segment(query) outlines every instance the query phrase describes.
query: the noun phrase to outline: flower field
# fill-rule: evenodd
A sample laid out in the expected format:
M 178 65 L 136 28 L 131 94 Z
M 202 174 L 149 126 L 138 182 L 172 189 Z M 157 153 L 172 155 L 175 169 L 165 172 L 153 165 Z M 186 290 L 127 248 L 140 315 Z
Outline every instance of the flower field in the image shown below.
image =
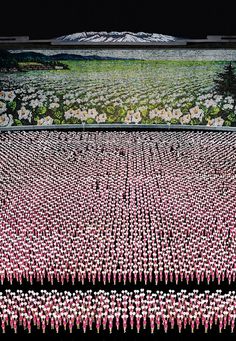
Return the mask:
M 236 119 L 235 98 L 230 94 L 220 94 L 215 87 L 215 80 L 228 62 L 204 61 L 177 61 L 143 60 L 81 60 L 77 61 L 62 61 L 69 66 L 67 70 L 35 70 L 24 72 L 0 72 L 0 126 L 23 125 L 34 125 L 111 123 L 136 124 L 176 124 L 222 126 L 236 126 Z

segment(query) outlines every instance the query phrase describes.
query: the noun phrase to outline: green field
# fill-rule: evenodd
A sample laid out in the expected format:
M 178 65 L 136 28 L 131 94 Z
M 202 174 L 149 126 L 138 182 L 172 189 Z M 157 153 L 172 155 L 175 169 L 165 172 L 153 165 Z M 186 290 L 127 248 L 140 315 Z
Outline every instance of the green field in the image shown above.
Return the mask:
M 122 123 L 126 124 L 135 123 L 181 124 L 228 125 L 236 125 L 235 106 L 235 97 L 230 93 L 223 93 L 216 89 L 216 80 L 230 62 L 198 61 L 132 60 L 83 60 L 79 61 L 60 61 L 69 66 L 69 70 L 39 70 L 23 72 L 7 73 L 1 73 L 0 106 L 0 125 L 6 125 L 7 120 L 13 125 L 21 125 L 34 124 L 41 125 L 83 123 Z

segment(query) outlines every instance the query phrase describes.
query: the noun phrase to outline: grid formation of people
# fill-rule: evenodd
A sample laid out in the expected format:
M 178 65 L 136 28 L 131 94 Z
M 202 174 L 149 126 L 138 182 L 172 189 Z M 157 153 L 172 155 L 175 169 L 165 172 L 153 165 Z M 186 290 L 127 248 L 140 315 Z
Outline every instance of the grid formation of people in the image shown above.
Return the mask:
M 27 281 L 32 284 L 48 281 L 52 284 L 69 282 L 73 284 L 91 282 L 96 290 L 96 283 L 134 284 L 134 292 L 71 292 L 72 298 L 81 302 L 82 297 L 96 299 L 101 293 L 108 301 L 107 310 L 77 304 L 75 309 L 85 317 L 85 331 L 91 314 L 104 318 L 105 310 L 108 321 L 115 321 L 115 314 L 119 312 L 124 332 L 128 323 L 132 325 L 132 316 L 148 316 L 152 332 L 158 315 L 166 331 L 169 323 L 178 323 L 178 309 L 183 309 L 180 302 L 176 312 L 166 308 L 161 311 L 161 293 L 144 291 L 135 293 L 135 285 L 140 282 L 144 285 L 165 283 L 167 288 L 169 283 L 225 283 L 232 284 L 236 278 L 236 230 L 235 226 L 236 204 L 235 200 L 236 182 L 236 134 L 229 132 L 154 131 L 116 132 L 34 131 L 0 133 L 0 284 Z M 170 295 L 189 301 L 194 296 L 208 306 L 201 310 L 202 303 L 193 310 L 183 310 L 183 317 L 194 331 L 197 319 L 208 329 L 212 322 L 203 315 L 211 316 L 219 325 L 220 330 L 228 324 L 233 332 L 236 314 L 235 307 L 235 292 L 222 295 L 218 292 L 212 293 L 181 292 L 177 293 L 163 293 L 166 305 L 172 302 Z M 30 291 L 27 297 L 21 292 L 15 293 L 10 291 L 0 297 L 0 317 L 3 331 L 9 318 L 15 326 L 24 320 L 24 313 L 31 316 L 29 327 L 34 319 L 32 310 L 23 312 L 19 302 L 30 302 L 35 299 L 38 316 L 43 316 L 44 297 L 54 296 L 56 300 L 59 294 L 52 291 L 40 293 Z M 124 304 L 126 295 L 131 301 L 136 299 L 134 295 L 149 296 L 157 303 L 145 310 L 141 306 L 133 311 L 118 305 L 119 300 Z M 68 302 L 69 293 L 62 293 L 63 303 Z M 57 314 L 57 308 L 53 307 L 48 313 Z M 14 310 L 10 299 L 6 300 L 9 295 L 14 298 Z M 112 295 L 118 298 L 113 307 Z M 134 324 L 139 329 L 138 318 Z M 94 316 L 91 323 L 97 323 Z M 223 302 L 229 302 L 223 307 Z M 70 325 L 68 316 L 66 322 Z

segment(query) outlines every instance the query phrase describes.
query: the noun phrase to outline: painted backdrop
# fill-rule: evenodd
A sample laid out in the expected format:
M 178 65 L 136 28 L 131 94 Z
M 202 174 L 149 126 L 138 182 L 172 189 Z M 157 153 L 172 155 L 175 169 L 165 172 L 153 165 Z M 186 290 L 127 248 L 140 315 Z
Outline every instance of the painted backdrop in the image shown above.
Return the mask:
M 157 49 L 153 50 L 127 49 L 55 50 L 28 50 L 0 51 L 0 126 L 23 125 L 40 125 L 93 123 L 154 124 L 177 124 L 219 126 L 236 126 L 236 50 L 226 50 Z

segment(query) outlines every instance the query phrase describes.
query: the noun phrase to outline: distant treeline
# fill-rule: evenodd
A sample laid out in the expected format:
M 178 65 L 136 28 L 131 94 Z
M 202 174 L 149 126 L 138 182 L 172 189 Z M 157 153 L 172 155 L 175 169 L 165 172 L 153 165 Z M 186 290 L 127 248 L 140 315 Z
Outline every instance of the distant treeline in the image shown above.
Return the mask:
M 0 69 L 3 68 L 17 68 L 18 66 L 18 62 L 16 58 L 11 53 L 6 50 L 0 50 Z
M 23 62 L 36 62 L 46 64 L 44 63 L 49 63 L 61 61 L 72 60 L 126 60 L 126 58 L 119 58 L 93 55 L 85 56 L 75 54 L 65 53 L 56 53 L 53 55 L 45 55 L 41 53 L 37 52 L 27 52 L 11 53 L 6 50 L 0 50 L 0 68 L 9 68 L 18 67 L 18 63 Z M 134 58 L 130 60 L 135 60 Z
M 34 52 L 10 53 L 9 51 L 5 50 L 0 50 L 0 70 L 7 69 L 7 70 L 12 69 L 20 70 L 22 69 L 26 70 L 25 64 L 23 69 L 20 63 L 25 63 L 29 62 L 37 63 L 41 64 L 44 68 L 53 68 L 60 67 L 64 69 L 69 69 L 68 65 L 65 64 L 60 62 L 60 59 L 52 58 L 49 57 L 51 56 L 46 56 L 42 54 Z

